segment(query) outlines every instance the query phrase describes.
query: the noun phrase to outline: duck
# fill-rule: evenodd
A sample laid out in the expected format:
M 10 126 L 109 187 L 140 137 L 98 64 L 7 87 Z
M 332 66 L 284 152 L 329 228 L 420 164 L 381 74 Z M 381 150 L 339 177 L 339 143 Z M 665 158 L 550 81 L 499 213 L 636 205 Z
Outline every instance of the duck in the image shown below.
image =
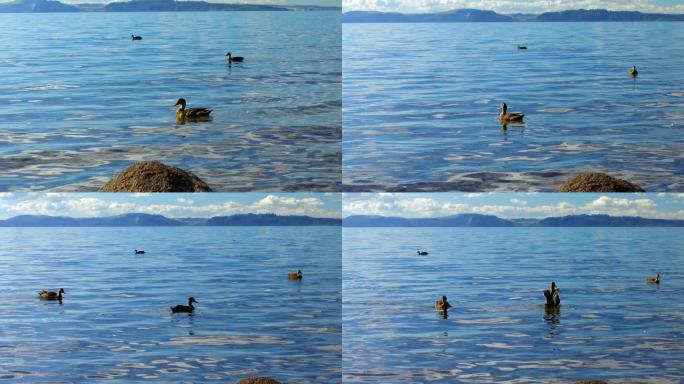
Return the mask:
M 503 105 L 499 107 L 498 107 L 501 111 L 500 116 L 499 114 L 499 119 L 502 123 L 517 122 L 523 122 L 524 114 L 519 112 L 514 112 L 508 113 L 507 110 L 508 108 L 506 103 L 503 103 Z
M 65 292 L 63 288 L 60 288 L 58 292 L 56 292 L 48 290 L 44 290 L 38 293 L 41 299 L 52 300 L 57 300 L 61 301 Z
M 244 61 L 244 57 L 240 56 L 232 56 L 231 52 L 228 52 L 226 55 L 228 63 L 237 62 L 242 62 Z
M 189 119 L 196 119 L 207 118 L 213 110 L 206 108 L 186 108 L 186 100 L 183 98 L 179 98 L 174 106 L 180 106 L 176 112 L 176 116 L 177 120 L 182 121 Z
M 421 256 L 427 256 L 429 253 L 426 251 L 417 251 L 417 254 Z
M 296 271 L 298 272 L 289 272 L 288 275 L 288 279 L 291 280 L 301 280 L 303 276 L 301 270 Z
M 660 282 L 660 277 L 659 273 L 656 273 L 656 277 L 648 277 L 646 278 L 646 282 L 649 284 L 659 284 Z
M 177 305 L 173 307 L 169 307 L 173 313 L 190 313 L 194 312 L 195 306 L 194 308 L 193 303 L 199 303 L 193 298 L 195 297 L 189 297 L 188 300 L 188 305 Z
M 147 253 L 143 250 L 139 250 L 135 249 L 134 252 L 136 254 L 144 254 Z
M 637 77 L 638 75 L 638 71 L 635 65 L 629 70 L 629 74 L 633 77 Z
M 560 305 L 560 300 L 559 291 L 560 291 L 555 282 L 551 282 L 551 288 L 550 290 L 546 290 L 544 291 L 544 295 L 546 299 L 546 304 L 547 306 L 556 307 Z
M 131 40 L 141 40 L 143 39 L 142 36 L 136 35 L 131 35 Z
M 450 303 L 448 302 L 447 297 L 448 296 L 442 296 L 442 299 L 435 302 L 435 308 L 439 310 L 446 310 L 451 307 L 452 307 Z
M 518 51 L 519 50 L 527 50 L 527 47 L 523 45 L 519 44 L 517 46 Z

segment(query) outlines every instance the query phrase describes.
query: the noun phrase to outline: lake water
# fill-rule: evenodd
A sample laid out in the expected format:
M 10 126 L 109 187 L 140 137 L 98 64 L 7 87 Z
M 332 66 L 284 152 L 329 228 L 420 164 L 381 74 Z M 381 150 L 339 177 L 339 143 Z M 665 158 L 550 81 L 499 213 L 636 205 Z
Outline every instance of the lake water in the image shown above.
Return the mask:
M 0 287 L 4 298 L 0 316 L 0 380 L 13 383 L 54 382 L 96 382 L 114 379 L 118 382 L 235 382 L 244 377 L 266 375 L 288 383 L 341 382 L 341 295 L 340 227 L 223 227 L 139 228 L 0 228 Z M 56 289 L 65 288 L 63 304 L 40 300 L 36 293 L 43 288 Z M 169 306 L 187 303 L 188 296 L 194 296 L 198 302 L 194 315 L 170 313 Z M 304 279 L 300 282 L 288 281 L 286 272 L 302 268 Z M 147 250 L 146 255 L 133 255 L 134 248 Z
M 343 190 L 439 191 L 448 190 L 473 191 L 553 191 L 573 175 L 588 170 L 599 170 L 633 181 L 649 191 L 684 191 L 684 158 L 684 71 L 684 22 L 648 22 L 639 23 L 479 23 L 411 24 L 343 24 L 343 154 Z M 510 124 L 505 132 L 499 124 L 497 107 L 506 101 L 510 111 L 525 112 L 525 125 Z M 640 72 L 636 80 L 627 74 L 633 64 Z M 527 44 L 528 51 L 517 51 L 517 43 Z
M 144 13 L 21 14 L 0 14 L 0 76 L 0 105 L 0 190 L 36 190 L 91 191 L 100 188 L 107 180 L 136 160 L 156 160 L 191 171 L 219 191 L 279 190 L 339 190 L 341 123 L 341 40 L 340 11 L 313 12 L 214 12 Z M 180 96 L 188 100 L 188 107 L 212 107 L 213 122 L 176 124 L 174 104 Z M 246 57 L 245 63 L 228 66 L 224 56 L 228 52 Z M 131 41 L 130 34 L 143 35 L 143 41 Z
M 343 233 L 343 377 L 344 383 L 567 383 L 590 378 L 620 383 L 681 383 L 684 379 L 684 303 L 681 293 L 684 288 L 684 230 L 668 228 L 344 228 Z M 543 292 L 553 279 L 557 282 L 562 297 L 560 312 L 546 313 Z M 435 309 L 434 301 L 446 294 L 453 306 L 445 320 Z M 645 278 L 657 272 L 661 273 L 661 286 L 646 285 Z M 429 256 L 417 256 L 416 250 L 429 250 Z

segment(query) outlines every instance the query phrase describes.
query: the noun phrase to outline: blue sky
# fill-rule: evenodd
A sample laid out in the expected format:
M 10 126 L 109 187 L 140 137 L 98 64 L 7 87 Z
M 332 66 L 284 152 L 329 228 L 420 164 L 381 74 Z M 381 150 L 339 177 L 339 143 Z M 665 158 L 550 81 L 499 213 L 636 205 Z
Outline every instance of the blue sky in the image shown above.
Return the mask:
M 22 214 L 83 217 L 100 217 L 135 212 L 159 214 L 169 217 L 207 217 L 247 213 L 274 213 L 284 215 L 306 215 L 318 217 L 340 217 L 340 194 L 266 193 L 215 193 L 183 194 L 167 193 L 155 194 L 135 193 L 131 194 L 119 193 L 65 193 L 0 193 L 0 220 Z
M 541 12 L 583 8 L 588 9 L 603 8 L 613 10 L 635 10 L 649 12 L 684 13 L 684 0 L 574 0 L 570 1 L 562 0 L 342 0 L 342 4 L 345 11 L 354 10 L 365 10 L 392 11 L 409 13 L 414 12 L 437 12 L 460 8 L 473 8 L 491 10 L 504 13 L 523 12 L 539 13 Z
M 684 219 L 684 194 L 610 194 L 576 193 L 432 193 L 382 193 L 378 194 L 354 193 L 344 193 L 343 198 L 343 217 L 354 215 L 374 215 L 408 217 L 440 217 L 463 213 L 475 213 L 495 215 L 504 218 L 536 218 L 580 214 L 607 214 L 615 216 L 638 216 L 654 218 Z
M 220 0 L 202 0 L 205 1 L 219 3 L 229 3 L 238 4 L 242 3 L 251 4 L 262 4 L 285 5 L 308 5 L 331 6 L 340 6 L 340 0 L 228 0 L 224 1 Z M 71 4 L 86 3 L 105 3 L 129 1 L 131 0 L 59 0 L 63 3 Z M 6 2 L 10 0 L 0 0 L 0 2 Z

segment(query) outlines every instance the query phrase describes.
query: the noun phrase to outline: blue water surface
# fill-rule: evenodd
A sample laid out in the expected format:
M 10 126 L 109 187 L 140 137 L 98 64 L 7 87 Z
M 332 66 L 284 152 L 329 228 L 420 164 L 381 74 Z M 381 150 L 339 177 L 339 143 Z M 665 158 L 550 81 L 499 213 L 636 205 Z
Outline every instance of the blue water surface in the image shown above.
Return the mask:
M 343 24 L 343 189 L 353 191 L 494 191 L 553 191 L 573 175 L 590 170 L 604 172 L 633 181 L 648 191 L 684 191 L 684 43 L 684 22 L 642 22 L 638 23 L 451 23 L 429 24 Z M 509 124 L 504 130 L 499 123 L 497 107 L 506 101 L 510 110 L 526 113 L 524 125 Z M 640 73 L 635 80 L 627 72 L 635 64 Z M 526 44 L 528 50 L 516 50 L 519 43 Z
M 681 293 L 684 288 L 684 230 L 676 228 L 344 228 L 343 233 L 343 381 L 348 383 L 573 383 L 582 379 L 601 379 L 616 383 L 681 383 L 684 379 L 684 303 Z M 545 310 L 543 292 L 554 280 L 560 288 L 561 306 L 558 311 Z M 446 294 L 453 307 L 446 318 L 434 309 L 434 301 Z M 661 273 L 661 285 L 647 285 L 645 278 Z M 416 250 L 428 250 L 429 256 L 417 256 Z
M 235 382 L 244 377 L 266 375 L 287 383 L 324 383 L 341 381 L 341 288 L 340 227 L 141 227 L 135 228 L 0 228 L 0 287 L 4 302 L 0 310 L 0 382 L 19 383 L 48 382 L 105 382 L 114 379 L 119 383 L 156 382 Z M 45 288 L 56 290 L 61 287 L 66 291 L 62 305 L 57 302 L 40 300 L 36 293 Z M 187 303 L 188 296 L 194 296 L 198 302 L 194 315 L 170 313 L 169 306 Z M 303 270 L 303 281 L 287 281 L 287 271 Z M 133 255 L 134 248 L 147 250 L 145 255 Z
M 235 12 L 0 14 L 0 140 L 0 190 L 32 190 L 89 191 L 99 189 L 107 180 L 136 160 L 155 160 L 193 172 L 218 191 L 280 190 L 339 190 L 340 179 L 341 101 L 341 66 L 340 11 L 313 12 Z M 174 104 L 179 97 L 187 99 L 189 107 L 213 107 L 213 122 L 176 124 Z M 246 57 L 245 62 L 228 66 L 224 56 L 227 52 Z M 143 41 L 131 41 L 130 34 L 143 35 Z

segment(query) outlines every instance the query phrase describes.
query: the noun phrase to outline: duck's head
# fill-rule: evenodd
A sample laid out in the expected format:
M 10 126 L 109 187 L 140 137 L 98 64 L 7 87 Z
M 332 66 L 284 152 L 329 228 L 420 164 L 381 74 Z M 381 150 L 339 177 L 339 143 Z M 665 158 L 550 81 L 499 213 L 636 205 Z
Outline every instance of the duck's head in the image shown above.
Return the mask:
M 231 52 L 229 52 L 224 56 L 229 57 L 233 56 L 232 55 Z
M 506 114 L 508 108 L 506 103 L 504 103 L 499 107 L 497 108 L 501 110 L 503 114 Z
M 301 275 L 303 273 L 301 272 L 303 271 L 299 270 L 298 269 L 297 274 Z
M 186 100 L 183 98 L 179 98 L 174 106 L 178 106 L 180 105 L 183 110 L 186 106 Z
M 60 294 L 65 294 L 65 292 L 63 288 L 60 288 L 59 291 Z
M 190 302 L 188 303 L 198 303 L 195 299 L 194 297 L 189 297 L 188 301 Z
M 557 286 L 556 288 L 556 283 L 554 282 L 552 282 L 551 286 L 551 290 L 552 292 L 556 290 Z
M 442 302 L 445 303 L 448 301 L 447 298 L 447 296 L 443 295 L 442 298 Z

